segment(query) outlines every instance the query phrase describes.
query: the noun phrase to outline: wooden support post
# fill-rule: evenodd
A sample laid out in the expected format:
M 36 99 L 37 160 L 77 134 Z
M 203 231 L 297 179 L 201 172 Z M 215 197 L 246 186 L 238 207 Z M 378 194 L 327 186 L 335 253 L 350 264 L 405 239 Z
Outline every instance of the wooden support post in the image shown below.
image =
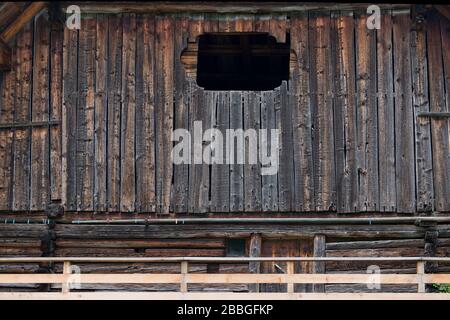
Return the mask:
M 287 261 L 287 274 L 290 275 L 294 274 L 295 272 L 295 264 L 293 261 L 289 261 L 288 263 Z M 289 281 L 287 284 L 287 292 L 290 293 L 294 293 L 294 283 Z
M 181 273 L 182 275 L 180 285 L 180 292 L 184 293 L 188 292 L 187 282 L 186 277 L 187 272 L 188 274 L 188 262 L 186 261 L 182 261 L 181 264 Z
M 71 262 L 69 261 L 64 261 L 63 266 L 63 274 L 67 276 L 64 278 L 64 282 L 62 284 L 62 293 L 68 293 L 70 290 L 70 281 L 69 283 L 71 272 Z
M 425 293 L 425 284 L 423 280 L 423 278 L 425 271 L 425 262 L 423 261 L 418 261 L 417 264 L 417 275 L 418 289 L 418 293 Z
M 261 244 L 262 240 L 260 234 L 252 234 L 250 239 L 249 252 L 249 256 L 252 257 L 260 257 L 261 253 Z M 252 273 L 260 273 L 260 262 L 250 262 L 249 265 L 249 272 Z M 260 287 L 259 284 L 250 284 L 252 285 L 248 285 L 248 288 L 249 292 L 259 292 Z
M 314 257 L 325 257 L 326 255 L 326 239 L 325 235 L 315 235 L 314 239 L 313 252 Z M 313 265 L 313 273 L 326 273 L 326 269 L 325 262 L 314 262 Z M 313 287 L 313 292 L 325 292 L 325 285 L 323 284 L 314 284 Z

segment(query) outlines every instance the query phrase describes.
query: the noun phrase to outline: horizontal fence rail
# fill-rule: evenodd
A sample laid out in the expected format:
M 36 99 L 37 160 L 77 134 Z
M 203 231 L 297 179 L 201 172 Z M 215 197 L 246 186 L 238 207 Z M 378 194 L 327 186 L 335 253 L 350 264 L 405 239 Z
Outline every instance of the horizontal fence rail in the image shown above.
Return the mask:
M 450 294 L 444 293 L 425 293 L 425 284 L 450 283 L 450 274 L 437 274 L 425 273 L 425 262 L 450 263 L 450 258 L 444 257 L 256 257 L 166 257 L 144 258 L 108 257 L 21 257 L 19 258 L 0 258 L 0 264 L 35 263 L 63 263 L 63 272 L 58 274 L 42 273 L 0 274 L 0 284 L 61 284 L 61 292 L 0 292 L 0 299 L 205 299 L 209 300 L 220 299 L 379 299 L 443 299 L 450 300 Z M 416 274 L 370 274 L 322 273 L 295 273 L 294 263 L 299 262 L 416 262 Z M 417 285 L 417 293 L 295 293 L 294 284 L 367 284 L 375 282 L 379 284 L 396 284 Z M 180 273 L 81 273 L 73 274 L 71 266 L 76 263 L 180 263 Z M 257 263 L 260 262 L 286 262 L 286 270 L 281 273 L 189 273 L 189 263 Z M 179 291 L 169 292 L 120 292 L 98 291 L 91 292 L 71 291 L 72 284 L 179 284 Z M 189 292 L 188 284 L 286 284 L 286 292 L 254 292 L 244 293 L 222 292 Z

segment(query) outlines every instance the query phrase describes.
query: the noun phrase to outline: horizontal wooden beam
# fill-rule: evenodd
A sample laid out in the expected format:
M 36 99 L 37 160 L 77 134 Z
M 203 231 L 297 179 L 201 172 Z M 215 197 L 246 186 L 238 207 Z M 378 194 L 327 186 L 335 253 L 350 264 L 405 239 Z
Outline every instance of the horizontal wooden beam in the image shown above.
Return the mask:
M 270 2 L 212 2 L 151 2 L 147 3 L 131 2 L 116 2 L 112 5 L 106 2 L 64 2 L 61 7 L 65 8 L 70 5 L 78 5 L 83 13 L 124 13 L 128 12 L 141 13 L 244 13 L 248 14 L 253 13 L 290 14 L 296 12 L 300 12 L 312 10 L 350 10 L 357 9 L 366 10 L 369 5 L 362 3 L 349 4 L 341 3 L 310 3 Z M 383 10 L 410 8 L 410 4 L 384 4 L 379 6 Z
M 190 284 L 286 284 L 290 283 L 307 284 L 360 284 L 369 283 L 375 280 L 381 284 L 418 284 L 419 282 L 428 283 L 450 283 L 450 274 L 427 274 L 423 275 L 413 274 L 381 274 L 377 275 L 369 274 L 251 274 L 247 273 L 243 274 L 142 274 L 130 274 L 125 273 L 121 274 L 0 274 L 0 284 L 20 284 L 33 283 L 40 284 L 45 283 L 54 284 L 58 284 L 74 281 L 78 283 L 117 284 L 180 284 L 182 280 Z
M 16 129 L 23 128 L 44 127 L 59 125 L 61 124 L 61 120 L 52 120 L 48 121 L 36 122 L 16 123 L 10 123 L 0 124 L 0 130 Z
M 67 293 L 53 292 L 0 292 L 0 300 L 450 300 L 450 294 L 444 293 L 251 293 L 229 292 L 188 292 L 184 293 L 180 292 L 71 292 Z
M 196 263 L 237 263 L 260 262 L 274 262 L 272 261 L 286 262 L 290 261 L 297 262 L 331 261 L 350 262 L 364 261 L 375 262 L 415 262 L 419 261 L 432 262 L 450 262 L 450 257 L 0 257 L 0 263 L 28 263 L 51 262 L 61 263 L 65 261 L 69 261 L 73 263 L 153 263 L 157 262 L 162 263 L 174 263 L 186 261 Z
M 418 117 L 422 117 L 439 118 L 450 118 L 450 112 L 422 112 L 417 114 Z

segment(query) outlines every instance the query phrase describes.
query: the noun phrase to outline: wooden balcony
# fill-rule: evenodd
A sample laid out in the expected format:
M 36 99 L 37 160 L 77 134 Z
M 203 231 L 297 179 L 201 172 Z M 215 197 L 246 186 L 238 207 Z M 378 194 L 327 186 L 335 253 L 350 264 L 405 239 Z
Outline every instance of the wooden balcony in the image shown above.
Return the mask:
M 450 274 L 425 273 L 425 263 L 450 263 L 450 258 L 444 257 L 263 257 L 259 258 L 237 257 L 214 258 L 204 257 L 160 257 L 156 258 L 92 257 L 21 257 L 19 258 L 0 258 L 0 264 L 51 263 L 63 265 L 63 272 L 58 274 L 31 273 L 25 274 L 0 274 L 0 284 L 22 284 L 27 283 L 60 285 L 61 291 L 43 292 L 0 292 L 0 300 L 15 299 L 55 299 L 153 299 L 157 300 L 176 299 L 204 300 L 251 299 L 273 300 L 282 299 L 361 299 L 370 300 L 385 299 L 450 300 L 450 293 L 426 293 L 425 284 L 450 283 Z M 348 274 L 304 274 L 295 273 L 294 263 L 304 262 L 324 263 L 329 261 L 344 262 L 407 262 L 416 262 L 416 272 L 412 274 L 376 274 L 372 273 Z M 180 264 L 180 273 L 102 273 L 72 273 L 72 264 L 100 263 L 104 264 L 125 263 L 157 263 Z M 294 284 L 398 284 L 417 285 L 417 293 L 402 293 L 382 292 L 376 289 L 367 293 L 326 293 L 322 292 L 306 293 L 295 292 Z M 285 262 L 287 267 L 282 273 L 272 274 L 242 273 L 189 273 L 189 263 L 202 263 L 207 264 L 250 263 Z M 113 284 L 179 284 L 178 290 L 167 292 L 90 291 L 72 290 L 75 285 L 92 284 L 92 283 Z M 190 284 L 237 284 L 252 284 L 253 292 L 193 292 L 188 289 Z M 259 284 L 282 284 L 286 286 L 286 292 L 259 292 Z

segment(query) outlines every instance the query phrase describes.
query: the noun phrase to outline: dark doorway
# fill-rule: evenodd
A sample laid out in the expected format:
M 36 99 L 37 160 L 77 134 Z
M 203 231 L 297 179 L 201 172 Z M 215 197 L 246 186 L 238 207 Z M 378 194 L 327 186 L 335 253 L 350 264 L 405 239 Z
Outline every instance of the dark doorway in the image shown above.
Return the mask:
M 287 37 L 286 43 L 277 43 L 276 39 L 266 33 L 228 33 L 224 34 L 204 34 L 199 36 L 198 45 L 197 84 L 201 87 L 207 90 L 271 90 L 281 85 L 281 81 L 289 79 L 290 43 L 289 37 Z

